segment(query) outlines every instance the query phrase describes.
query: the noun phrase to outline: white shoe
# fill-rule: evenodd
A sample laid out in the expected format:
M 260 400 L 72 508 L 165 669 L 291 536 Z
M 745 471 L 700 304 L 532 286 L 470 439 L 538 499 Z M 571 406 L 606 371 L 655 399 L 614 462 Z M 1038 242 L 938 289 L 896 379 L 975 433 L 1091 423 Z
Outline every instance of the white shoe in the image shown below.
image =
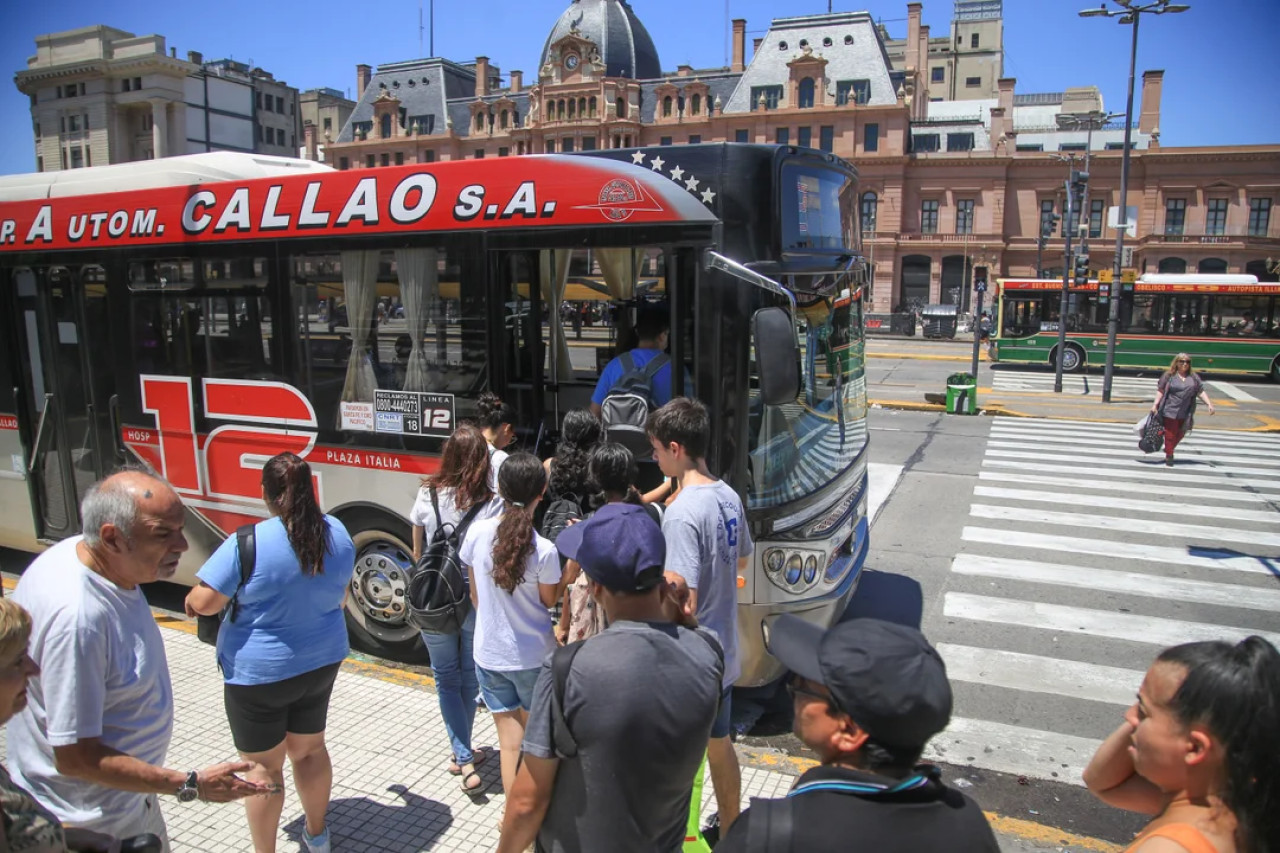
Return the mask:
M 331 853 L 330 836 L 327 824 L 326 827 L 319 836 L 310 836 L 303 827 L 303 837 L 305 845 L 309 853 Z

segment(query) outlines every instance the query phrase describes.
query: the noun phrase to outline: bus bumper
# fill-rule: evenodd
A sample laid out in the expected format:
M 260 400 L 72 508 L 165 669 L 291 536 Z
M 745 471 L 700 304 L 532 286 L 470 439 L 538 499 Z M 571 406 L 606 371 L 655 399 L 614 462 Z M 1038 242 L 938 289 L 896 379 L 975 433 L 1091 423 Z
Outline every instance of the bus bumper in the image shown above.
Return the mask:
M 858 585 L 868 549 L 869 537 L 863 535 L 858 552 L 838 558 L 850 563 L 839 585 L 820 597 L 799 600 L 786 604 L 773 603 L 767 604 L 738 605 L 738 643 L 742 672 L 735 687 L 755 687 L 770 683 L 781 677 L 786 671 L 782 664 L 765 650 L 763 625 L 774 620 L 783 613 L 788 613 L 809 622 L 826 628 L 839 621 Z

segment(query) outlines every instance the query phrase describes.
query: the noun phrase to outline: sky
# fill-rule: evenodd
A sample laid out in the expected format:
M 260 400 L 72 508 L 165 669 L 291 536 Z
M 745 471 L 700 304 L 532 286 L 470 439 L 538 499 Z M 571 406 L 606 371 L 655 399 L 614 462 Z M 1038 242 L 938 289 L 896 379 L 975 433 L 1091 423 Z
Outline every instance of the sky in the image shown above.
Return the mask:
M 327 86 L 354 94 L 356 65 L 388 63 L 429 55 L 430 33 L 419 31 L 419 8 L 424 22 L 430 21 L 430 0 L 388 0 L 372 5 L 333 0 L 205 0 L 0 0 L 0 65 L 11 75 L 26 67 L 37 35 L 103 23 L 139 35 L 160 34 L 181 58 L 196 49 L 208 60 L 228 57 L 262 67 L 299 90 Z M 1141 74 L 1146 69 L 1165 69 L 1160 129 L 1162 146 L 1280 144 L 1280 92 L 1267 68 L 1274 64 L 1276 39 L 1280 34 L 1280 3 L 1275 0 L 1186 0 L 1193 8 L 1181 14 L 1143 17 L 1138 51 L 1135 120 L 1140 108 Z M 1071 86 L 1098 85 L 1108 111 L 1124 112 L 1131 32 L 1115 20 L 1078 18 L 1078 10 L 1114 0 L 1004 0 L 1005 76 L 1017 77 L 1017 93 L 1057 92 Z M 485 55 L 504 72 L 524 70 L 526 82 L 535 79 L 545 37 L 568 4 L 568 0 L 442 0 L 434 5 L 434 53 L 459 62 Z M 828 2 L 816 0 L 632 0 L 632 7 L 653 38 L 664 70 L 682 64 L 705 68 L 727 65 L 729 18 L 746 18 L 748 52 L 752 37 L 763 36 L 772 17 L 827 12 Z M 34 171 L 34 149 L 28 98 L 17 90 L 10 76 L 0 97 L 0 175 Z M 867 0 L 830 3 L 834 11 L 866 10 L 884 22 L 895 39 L 906 35 L 906 0 Z M 924 0 L 923 21 L 935 36 L 949 31 L 951 0 Z

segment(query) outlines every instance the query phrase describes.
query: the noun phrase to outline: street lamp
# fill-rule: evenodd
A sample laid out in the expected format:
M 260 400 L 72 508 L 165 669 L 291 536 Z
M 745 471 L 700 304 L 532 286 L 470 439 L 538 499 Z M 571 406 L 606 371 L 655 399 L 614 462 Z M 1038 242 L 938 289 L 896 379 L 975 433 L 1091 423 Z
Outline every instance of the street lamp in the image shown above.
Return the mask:
M 1143 13 L 1157 14 L 1186 12 L 1190 7 L 1184 4 L 1174 4 L 1166 0 L 1154 0 L 1143 5 L 1135 5 L 1134 0 L 1114 0 L 1121 9 L 1110 9 L 1104 4 L 1098 8 L 1084 10 L 1079 13 L 1081 17 L 1119 17 L 1121 24 L 1129 24 L 1133 26 L 1125 119 L 1125 127 L 1122 156 L 1120 194 L 1112 288 L 1108 319 L 1107 346 L 1102 396 L 1102 401 L 1110 403 L 1119 319 L 1120 292 L 1115 290 L 1122 278 L 1123 242 L 1128 223 L 1127 200 L 1132 125 L 1133 99 L 1139 21 Z

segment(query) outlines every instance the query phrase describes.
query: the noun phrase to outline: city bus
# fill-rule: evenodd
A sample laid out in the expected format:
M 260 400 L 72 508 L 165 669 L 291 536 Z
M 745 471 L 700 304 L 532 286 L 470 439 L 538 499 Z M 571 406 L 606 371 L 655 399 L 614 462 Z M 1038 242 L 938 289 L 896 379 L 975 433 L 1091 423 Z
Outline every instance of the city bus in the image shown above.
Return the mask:
M 349 171 L 288 159 L 220 152 L 0 180 L 0 461 L 0 546 L 34 551 L 80 531 L 79 500 L 90 483 L 124 465 L 142 465 L 163 475 L 185 499 L 190 545 L 175 580 L 186 583 L 219 542 L 241 525 L 263 519 L 260 467 L 273 454 L 291 450 L 310 461 L 321 506 L 344 522 L 359 550 L 346 613 L 354 646 L 385 658 L 421 659 L 420 637 L 404 620 L 406 582 L 412 567 L 409 507 L 454 426 L 474 415 L 477 396 L 491 390 L 515 407 L 519 447 L 547 457 L 564 411 L 587 405 L 603 365 L 631 343 L 635 310 L 649 302 L 670 312 L 674 391 L 700 397 L 713 415 L 709 466 L 741 493 L 757 546 L 751 567 L 738 578 L 745 686 L 768 683 L 782 671 L 763 649 L 761 621 L 783 611 L 826 625 L 838 618 L 857 583 L 867 550 L 866 401 L 860 283 L 864 272 L 854 225 L 857 171 L 831 154 L 786 146 L 712 144 L 429 163 Z M 601 320 L 577 334 L 564 304 L 572 299 Z
M 1114 363 L 1117 367 L 1139 369 L 1166 369 L 1178 352 L 1190 353 L 1198 369 L 1212 372 L 1268 374 L 1280 382 L 1280 283 L 1259 281 L 1254 275 L 1216 274 L 1144 274 L 1123 294 Z M 1003 363 L 1057 365 L 1061 280 L 1002 279 L 997 285 L 997 333 L 990 351 L 991 360 Z M 1066 344 L 1061 356 L 1065 372 L 1105 365 L 1109 304 L 1098 301 L 1099 282 L 1069 287 Z

